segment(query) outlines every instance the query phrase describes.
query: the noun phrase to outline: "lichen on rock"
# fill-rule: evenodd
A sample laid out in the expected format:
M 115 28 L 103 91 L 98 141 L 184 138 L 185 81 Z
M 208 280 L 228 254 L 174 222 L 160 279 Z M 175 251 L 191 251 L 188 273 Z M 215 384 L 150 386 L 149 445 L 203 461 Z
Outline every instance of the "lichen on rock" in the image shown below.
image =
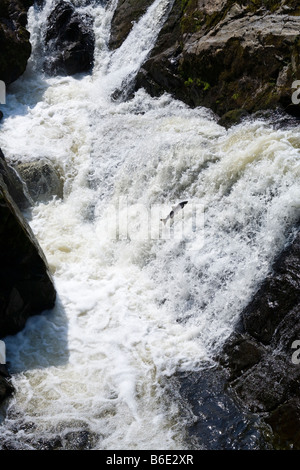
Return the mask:
M 300 116 L 300 106 L 292 102 L 292 83 L 300 77 L 300 42 L 299 33 L 300 27 L 299 4 L 291 0 L 266 1 L 200 0 L 175 0 L 171 13 L 158 38 L 157 44 L 138 74 L 136 88 L 143 87 L 152 95 L 159 95 L 166 91 L 191 106 L 204 106 L 210 108 L 220 117 L 231 111 L 242 110 L 248 113 L 269 109 L 280 109 L 294 116 Z

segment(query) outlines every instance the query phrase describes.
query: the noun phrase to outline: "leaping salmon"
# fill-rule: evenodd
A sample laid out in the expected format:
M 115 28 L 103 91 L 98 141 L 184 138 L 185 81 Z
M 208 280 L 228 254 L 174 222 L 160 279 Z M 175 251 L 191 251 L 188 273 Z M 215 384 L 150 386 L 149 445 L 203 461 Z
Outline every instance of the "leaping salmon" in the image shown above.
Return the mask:
M 160 219 L 165 225 L 166 223 L 169 219 L 173 219 L 175 214 L 176 213 L 181 209 L 185 208 L 183 207 L 189 202 L 187 201 L 182 201 L 184 202 L 180 202 L 177 206 L 173 206 L 171 211 L 166 218 L 162 219 Z

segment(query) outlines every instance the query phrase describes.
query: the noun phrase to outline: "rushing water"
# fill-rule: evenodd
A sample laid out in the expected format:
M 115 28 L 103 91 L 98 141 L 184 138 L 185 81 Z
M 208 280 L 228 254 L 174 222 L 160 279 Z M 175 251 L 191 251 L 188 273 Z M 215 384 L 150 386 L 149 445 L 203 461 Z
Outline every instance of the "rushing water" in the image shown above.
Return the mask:
M 127 39 L 116 52 L 109 51 L 107 44 L 116 0 L 106 4 L 76 0 L 78 10 L 93 15 L 96 40 L 95 63 L 92 75 L 48 78 L 41 71 L 44 21 L 56 0 L 47 0 L 43 10 L 31 8 L 29 16 L 33 53 L 26 72 L 10 89 L 5 110 L 6 118 L 1 127 L 0 145 L 9 161 L 29 161 L 46 156 L 61 172 L 64 179 L 64 198 L 36 204 L 27 217 L 45 253 L 54 277 L 58 297 L 55 309 L 30 319 L 22 332 L 5 339 L 15 393 L 3 413 L 0 437 L 2 446 L 32 450 L 46 441 L 68 448 L 73 437 L 82 447 L 98 449 L 186 449 L 185 428 L 191 416 L 184 417 L 178 397 L 172 387 L 172 378 L 179 372 L 196 371 L 213 364 L 213 356 L 232 330 L 242 309 L 266 274 L 300 212 L 300 133 L 298 128 L 275 126 L 261 119 L 248 121 L 227 131 L 218 125 L 212 113 L 203 108 L 191 109 L 167 95 L 153 99 L 142 89 L 129 98 L 124 98 L 140 66 L 153 46 L 172 3 L 167 0 L 155 0 L 142 19 L 136 23 Z M 188 199 L 188 206 L 174 218 L 174 238 L 158 219 L 167 215 L 172 205 Z M 123 99 L 113 99 L 116 90 L 123 93 Z

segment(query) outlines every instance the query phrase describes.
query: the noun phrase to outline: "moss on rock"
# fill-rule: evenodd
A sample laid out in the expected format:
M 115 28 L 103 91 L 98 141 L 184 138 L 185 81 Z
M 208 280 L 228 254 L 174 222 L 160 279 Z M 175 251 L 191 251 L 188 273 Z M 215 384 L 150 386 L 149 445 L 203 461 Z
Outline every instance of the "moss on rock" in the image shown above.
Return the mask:
M 142 86 L 155 95 L 167 91 L 191 106 L 205 106 L 210 108 L 220 116 L 237 109 L 243 109 L 249 113 L 270 109 L 280 108 L 296 116 L 300 116 L 300 106 L 292 103 L 292 82 L 300 78 L 300 39 L 299 35 L 300 23 L 298 2 L 291 0 L 208 0 L 204 3 L 193 0 L 175 0 L 171 13 L 173 29 L 173 35 L 168 29 L 169 19 L 161 32 L 156 45 L 137 78 L 137 86 Z

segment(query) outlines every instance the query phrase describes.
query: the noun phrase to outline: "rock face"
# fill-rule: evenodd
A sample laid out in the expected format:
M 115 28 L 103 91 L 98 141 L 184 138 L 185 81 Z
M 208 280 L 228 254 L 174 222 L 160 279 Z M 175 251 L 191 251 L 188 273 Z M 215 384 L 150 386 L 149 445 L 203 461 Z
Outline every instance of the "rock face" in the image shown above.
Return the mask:
M 78 14 L 75 8 L 72 4 L 62 0 L 56 6 L 49 17 L 45 39 L 48 58 L 45 64 L 45 69 L 48 73 L 73 75 L 77 73 L 86 72 L 90 70 L 93 64 L 94 44 L 95 40 L 93 32 L 91 18 Z
M 43 253 L 31 230 L 9 193 L 1 174 L 0 176 L 0 241 L 1 245 L 0 258 L 0 337 L 16 333 L 23 328 L 29 316 L 40 313 L 44 310 L 53 308 L 56 297 L 56 293 L 50 273 Z
M 14 390 L 11 384 L 7 378 L 0 375 L 0 403 L 2 402 L 13 393 Z
M 44 158 L 31 162 L 17 164 L 15 167 L 22 180 L 25 184 L 29 195 L 33 203 L 38 202 L 47 202 L 53 197 L 63 198 L 63 180 L 58 171 L 52 163 L 52 162 L 45 158 Z
M 153 0 L 119 0 L 118 6 L 113 16 L 109 46 L 111 49 L 115 49 L 119 47 L 127 36 L 132 28 L 134 22 L 140 18 L 146 11 L 151 4 Z
M 33 4 L 33 0 L 1 0 L 0 5 L 0 48 L 1 52 L 0 57 L 0 80 L 3 80 L 7 85 L 13 82 L 23 74 L 26 68 L 31 52 L 30 35 L 26 29 L 27 19 L 27 9 Z
M 300 21 L 300 8 L 297 0 L 253 0 L 175 0 L 171 13 L 160 34 L 156 45 L 137 77 L 137 87 L 144 87 L 151 95 L 158 95 L 166 91 L 192 106 L 205 106 L 211 108 L 220 116 L 235 110 L 241 110 L 251 113 L 262 110 L 279 107 L 296 116 L 300 115 L 300 106 L 292 103 L 292 83 L 300 77 L 300 41 L 299 37 Z M 130 15 L 136 19 L 130 0 L 120 0 L 113 22 L 111 46 L 119 45 L 122 39 L 120 32 L 124 32 L 124 40 L 128 29 Z M 120 19 L 122 10 L 126 10 L 122 24 Z M 116 29 L 120 33 L 115 37 Z
M 271 426 L 275 437 L 275 445 L 282 448 L 300 449 L 300 298 L 299 294 L 300 284 L 299 261 L 300 257 L 300 231 L 292 244 L 285 249 L 273 266 L 273 271 L 263 283 L 251 302 L 242 313 L 240 330 L 233 333 L 226 343 L 219 359 L 222 365 L 230 371 L 229 384 L 239 402 L 249 411 L 263 414 L 267 423 Z
M 0 148 L 0 175 L 2 176 L 3 180 L 6 185 L 9 192 L 14 201 L 21 210 L 26 208 L 30 206 L 30 199 L 26 196 L 26 192 L 24 190 L 24 186 L 18 175 L 14 169 L 9 165 L 8 165 Z

